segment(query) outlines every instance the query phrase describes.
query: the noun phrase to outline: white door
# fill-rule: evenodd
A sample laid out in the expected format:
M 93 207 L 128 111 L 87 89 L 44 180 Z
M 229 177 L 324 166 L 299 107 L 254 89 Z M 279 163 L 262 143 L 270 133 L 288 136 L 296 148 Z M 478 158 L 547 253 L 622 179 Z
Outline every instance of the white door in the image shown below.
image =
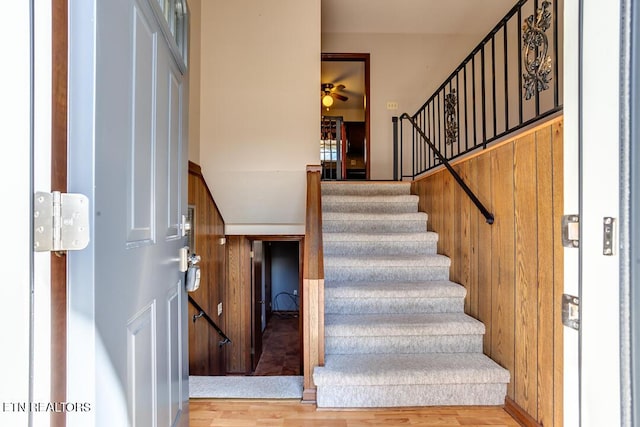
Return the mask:
M 579 54 L 580 44 L 580 0 L 564 0 L 564 39 L 563 46 L 564 64 L 563 95 L 564 133 L 563 137 L 564 147 L 563 157 L 564 161 L 563 175 L 564 205 L 564 214 L 580 214 L 579 196 L 580 180 L 579 152 L 580 148 L 579 139 L 580 131 L 579 86 L 580 58 Z M 564 397 L 563 406 L 564 426 L 571 427 L 578 426 L 580 421 L 579 331 L 564 326 L 563 335 L 564 339 L 563 348 L 563 389 Z M 564 259 L 564 294 L 579 296 L 579 248 L 565 248 L 563 253 Z M 560 304 L 559 295 L 555 303 Z
M 2 131 L 2 166 L 0 170 L 0 186 L 5 208 L 0 215 L 0 220 L 7 225 L 5 236 L 10 243 L 0 247 L 2 283 L 0 287 L 0 316 L 3 326 L 1 337 L 3 344 L 0 367 L 0 401 L 2 405 L 0 413 L 0 425 L 23 426 L 30 425 L 31 414 L 18 409 L 17 404 L 29 402 L 33 392 L 30 376 L 34 372 L 30 369 L 31 315 L 32 255 L 30 206 L 32 199 L 32 154 L 34 131 L 31 121 L 33 109 L 31 41 L 34 35 L 30 13 L 32 2 L 22 1 L 12 7 L 11 18 L 0 27 L 0 34 L 3 40 L 11 40 L 5 47 L 4 53 L 10 59 L 10 66 L 0 67 L 0 77 L 5 83 L 0 108 L 0 127 Z
M 186 244 L 181 225 L 181 216 L 186 214 L 187 155 L 186 124 L 187 89 L 183 78 L 184 62 L 157 0 L 78 0 L 70 2 L 69 126 L 69 191 L 83 193 L 90 198 L 92 225 L 91 245 L 85 250 L 69 254 L 69 356 L 68 401 L 91 403 L 89 410 L 68 414 L 69 426 L 188 426 L 188 397 L 187 316 L 184 274 L 179 271 L 179 251 Z
M 621 8 L 617 2 L 605 6 L 578 0 L 565 1 L 565 107 L 565 148 L 564 152 L 565 214 L 580 213 L 580 249 L 565 249 L 565 293 L 581 297 L 580 332 L 565 327 L 564 356 L 564 426 L 621 426 L 620 315 L 620 260 L 617 238 L 613 239 L 612 253 L 605 254 L 603 233 L 605 217 L 613 218 L 613 232 L 617 236 L 616 224 L 619 219 L 620 166 L 620 36 Z
M 581 371 L 581 426 L 621 426 L 620 362 L 620 257 L 617 237 L 613 239 L 613 249 L 611 254 L 604 254 L 603 226 L 605 217 L 613 218 L 613 232 L 617 234 L 615 223 L 620 219 L 619 205 L 620 183 L 620 101 L 621 97 L 620 74 L 621 8 L 617 1 L 606 7 L 599 7 L 593 2 L 583 1 L 581 84 L 581 223 L 582 230 L 580 255 L 581 271 L 581 345 L 580 349 Z

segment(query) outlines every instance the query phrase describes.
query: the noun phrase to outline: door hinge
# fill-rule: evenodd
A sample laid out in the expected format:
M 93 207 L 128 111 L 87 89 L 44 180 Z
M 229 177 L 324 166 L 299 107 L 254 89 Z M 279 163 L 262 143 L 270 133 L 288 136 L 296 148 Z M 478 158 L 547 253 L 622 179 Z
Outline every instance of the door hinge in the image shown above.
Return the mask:
M 254 257 L 254 251 L 250 251 L 250 258 L 253 259 Z
M 251 347 L 250 351 L 250 355 L 255 355 L 255 348 L 253 347 Z
M 84 249 L 88 245 L 90 236 L 89 219 L 89 201 L 87 197 L 81 194 L 63 193 L 55 191 L 50 193 L 42 192 L 36 192 L 34 199 L 34 248 L 35 252 L 78 250 Z
M 578 297 L 566 294 L 563 294 L 562 301 L 562 320 L 564 325 L 573 329 L 578 330 L 580 329 L 580 303 Z
M 562 218 L 562 243 L 564 247 L 575 248 L 579 248 L 579 236 L 580 232 L 579 223 L 579 215 L 575 214 L 565 215 Z
M 603 255 L 607 256 L 611 256 L 615 255 L 616 241 L 616 219 L 612 217 L 603 217 Z

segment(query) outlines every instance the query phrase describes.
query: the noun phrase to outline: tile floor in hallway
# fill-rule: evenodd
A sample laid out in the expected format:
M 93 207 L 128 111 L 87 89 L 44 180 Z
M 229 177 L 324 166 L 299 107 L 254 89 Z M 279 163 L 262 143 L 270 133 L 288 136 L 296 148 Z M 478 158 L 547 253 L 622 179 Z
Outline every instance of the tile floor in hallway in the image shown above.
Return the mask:
M 264 332 L 262 341 L 263 347 L 262 355 L 260 359 L 253 375 L 258 376 L 301 375 L 300 339 L 299 328 L 299 318 L 297 313 L 273 313 Z

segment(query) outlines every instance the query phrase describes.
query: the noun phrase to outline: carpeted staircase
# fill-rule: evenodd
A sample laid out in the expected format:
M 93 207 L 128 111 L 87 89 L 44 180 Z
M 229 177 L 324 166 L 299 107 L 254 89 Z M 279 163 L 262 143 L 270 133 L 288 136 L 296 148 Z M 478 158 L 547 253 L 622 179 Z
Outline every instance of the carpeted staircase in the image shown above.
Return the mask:
M 410 183 L 381 182 L 322 182 L 324 264 L 325 274 L 325 366 L 315 368 L 313 376 L 317 389 L 317 407 L 376 407 L 454 405 L 503 405 L 510 374 L 482 353 L 483 323 L 463 313 L 466 290 L 460 285 L 449 281 L 450 258 L 436 254 L 438 234 L 426 231 L 427 213 L 418 212 L 418 197 L 410 194 Z

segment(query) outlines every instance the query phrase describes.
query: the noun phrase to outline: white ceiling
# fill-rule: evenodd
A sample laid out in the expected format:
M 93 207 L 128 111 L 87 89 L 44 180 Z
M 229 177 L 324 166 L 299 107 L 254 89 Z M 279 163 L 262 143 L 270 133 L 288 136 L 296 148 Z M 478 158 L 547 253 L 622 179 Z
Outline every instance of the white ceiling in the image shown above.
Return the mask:
M 476 34 L 482 37 L 492 29 L 498 22 L 515 4 L 517 0 L 321 0 L 322 33 L 375 33 L 398 34 Z
M 478 43 L 515 4 L 517 0 L 321 0 L 322 20 L 322 33 L 432 34 L 454 34 L 477 35 Z M 338 101 L 333 105 L 342 109 L 362 109 L 364 89 L 364 77 L 362 63 L 346 62 L 322 62 L 321 83 L 345 84 L 346 88 L 341 93 L 349 97 L 347 102 Z

